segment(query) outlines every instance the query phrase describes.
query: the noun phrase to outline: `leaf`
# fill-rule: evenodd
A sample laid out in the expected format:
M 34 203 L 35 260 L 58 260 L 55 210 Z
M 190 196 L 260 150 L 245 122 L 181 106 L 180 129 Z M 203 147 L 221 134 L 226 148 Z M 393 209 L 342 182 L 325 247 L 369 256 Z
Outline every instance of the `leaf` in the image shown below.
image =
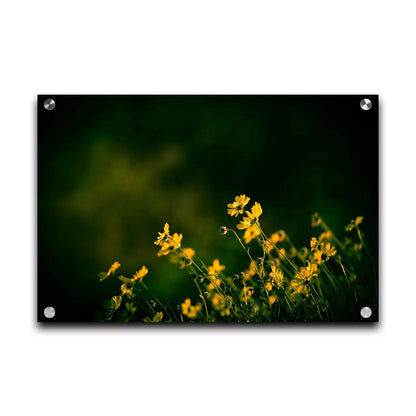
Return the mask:
M 114 300 L 108 300 L 104 303 L 103 308 L 104 306 L 104 318 L 106 321 L 110 321 L 112 319 L 115 312 L 115 305 L 113 301 Z
M 106 274 L 108 273 L 103 272 L 99 272 L 101 273 L 98 273 L 97 277 L 98 277 L 100 281 L 102 281 L 109 277 L 110 276 Z
M 127 283 L 131 282 L 131 279 L 129 278 L 127 278 L 121 275 L 117 277 L 119 278 L 117 279 L 119 279 L 125 283 Z
M 110 321 L 112 319 L 114 314 L 114 310 L 110 309 L 109 309 L 105 311 L 104 316 L 105 321 Z

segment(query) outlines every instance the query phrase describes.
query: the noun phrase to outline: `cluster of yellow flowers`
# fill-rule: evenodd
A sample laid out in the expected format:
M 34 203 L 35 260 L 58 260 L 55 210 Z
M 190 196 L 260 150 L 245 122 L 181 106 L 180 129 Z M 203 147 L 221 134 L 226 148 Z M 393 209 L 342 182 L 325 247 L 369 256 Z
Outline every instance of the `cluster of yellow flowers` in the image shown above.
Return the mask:
M 343 290 L 343 285 L 357 294 L 354 284 L 357 279 L 358 259 L 364 244 L 359 227 L 364 217 L 358 217 L 346 226 L 346 231 L 357 230 L 359 242 L 348 239 L 341 243 L 317 213 L 312 214 L 312 228 L 321 227 L 322 231 L 319 236 L 310 238 L 310 247 L 296 248 L 284 230 L 278 230 L 268 236 L 263 230 L 259 219 L 263 212 L 260 203 L 256 202 L 248 209 L 250 198 L 244 194 L 236 196 L 234 201 L 226 206 L 231 217 L 243 216 L 235 229 L 225 226 L 221 226 L 221 234 L 233 234 L 247 255 L 249 263 L 248 268 L 236 272 L 232 277 L 224 272 L 226 268 L 218 258 L 213 260 L 211 265 L 206 266 L 204 262 L 197 257 L 194 249 L 189 247 L 182 248 L 183 235 L 176 233 L 171 234 L 169 224 L 165 224 L 154 243 L 159 247 L 158 256 L 168 256 L 171 262 L 179 265 L 181 269 L 187 269 L 196 287 L 199 297 L 198 301 L 192 305 L 191 297 L 187 297 L 179 307 L 180 315 L 170 314 L 164 305 L 157 299 L 146 300 L 138 303 L 136 285 L 148 290 L 142 279 L 148 274 L 148 269 L 144 266 L 129 279 L 122 276 L 118 276 L 123 282 L 120 295 L 111 298 L 111 318 L 120 308 L 124 298 L 125 309 L 120 318 L 132 319 L 139 307 L 142 313 L 152 315 L 143 317 L 145 322 L 178 321 L 186 320 L 212 322 L 220 320 L 245 322 L 329 319 L 334 318 L 328 299 Z M 116 261 L 107 272 L 99 275 L 101 280 L 111 275 L 121 266 Z M 236 230 L 244 231 L 241 238 Z M 250 246 L 253 241 L 258 242 L 254 247 Z M 257 251 L 258 256 L 254 258 L 252 253 Z M 335 246 L 342 251 L 341 256 Z M 169 316 L 164 315 L 164 310 Z
M 136 298 L 135 288 L 137 284 L 143 284 L 143 278 L 148 274 L 148 270 L 144 265 L 142 268 L 133 274 L 132 278 L 128 278 L 122 275 L 117 276 L 122 282 L 120 289 L 120 295 L 111 297 L 113 298 L 105 304 L 105 311 L 104 320 L 111 320 L 116 312 L 121 306 L 123 299 L 125 299 L 125 308 L 122 315 L 123 315 L 124 320 L 128 320 L 134 315 L 137 310 L 137 305 L 135 304 Z M 100 272 L 98 276 L 101 281 L 113 274 L 118 270 L 121 265 L 117 260 L 110 267 L 107 273 Z M 151 321 L 154 322 L 161 321 L 163 317 L 163 313 L 161 311 L 157 318 L 160 320 L 155 320 L 155 316 Z
M 167 255 L 181 247 L 181 243 L 183 236 L 182 234 L 175 233 L 170 237 L 169 230 L 169 225 L 167 222 L 162 233 L 158 233 L 159 235 L 157 240 L 153 243 L 160 246 L 160 251 L 159 249 L 158 256 Z
M 182 268 L 192 263 L 192 258 L 195 254 L 195 251 L 191 248 L 182 248 L 181 243 L 183 238 L 182 234 L 175 233 L 171 236 L 169 232 L 169 224 L 165 223 L 164 229 L 162 233 L 158 233 L 159 235 L 154 243 L 155 244 L 161 247 L 157 256 L 162 256 L 166 255 L 175 254 L 175 256 L 171 256 L 171 260 L 175 263 L 179 263 Z
M 191 319 L 195 319 L 202 308 L 202 304 L 200 303 L 194 306 L 191 305 L 191 301 L 188 297 L 181 305 L 182 310 L 182 314 L 186 316 Z
M 123 277 L 124 276 L 119 276 L 119 279 L 123 281 L 124 282 L 121 286 L 121 294 L 129 296 L 133 296 L 133 289 L 136 282 L 140 284 L 143 280 L 143 277 L 148 274 L 148 269 L 144 266 L 143 265 L 140 271 L 136 271 L 132 278 L 131 279 Z

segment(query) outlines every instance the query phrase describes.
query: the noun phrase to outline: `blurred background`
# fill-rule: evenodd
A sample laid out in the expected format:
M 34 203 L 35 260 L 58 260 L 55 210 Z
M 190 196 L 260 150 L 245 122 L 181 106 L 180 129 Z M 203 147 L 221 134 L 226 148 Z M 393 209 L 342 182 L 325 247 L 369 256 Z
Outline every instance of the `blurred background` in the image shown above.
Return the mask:
M 114 277 L 99 283 L 97 273 L 108 269 L 115 260 L 121 263 L 119 273 L 129 277 L 144 264 L 150 269 L 145 281 L 155 294 L 174 307 L 188 297 L 197 298 L 196 290 L 187 272 L 170 263 L 166 257 L 158 257 L 154 241 L 166 222 L 170 223 L 172 232 L 183 233 L 183 247 L 192 247 L 207 264 L 217 258 L 227 267 L 225 272 L 232 276 L 248 266 L 245 254 L 232 235 L 221 236 L 219 232 L 220 225 L 235 226 L 239 221 L 227 215 L 226 204 L 233 201 L 236 195 L 244 193 L 263 206 L 262 227 L 269 234 L 283 228 L 298 247 L 308 246 L 310 237 L 319 233 L 310 226 L 311 213 L 319 212 L 334 231 L 343 237 L 344 226 L 359 214 L 364 216 L 363 229 L 373 253 L 377 255 L 378 233 L 378 97 L 372 95 L 373 109 L 364 112 L 359 105 L 362 96 L 38 96 L 38 319 L 42 321 L 44 306 L 55 306 L 56 320 L 72 322 L 92 321 L 103 302 L 119 292 L 120 281 Z M 57 106 L 53 111 L 44 110 L 43 103 L 46 98 L 54 98 Z

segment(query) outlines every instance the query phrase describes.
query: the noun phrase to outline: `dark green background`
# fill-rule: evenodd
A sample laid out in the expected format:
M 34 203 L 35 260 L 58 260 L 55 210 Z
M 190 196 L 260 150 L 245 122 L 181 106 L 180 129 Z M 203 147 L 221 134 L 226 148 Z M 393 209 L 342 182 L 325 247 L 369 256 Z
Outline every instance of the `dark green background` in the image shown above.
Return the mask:
M 38 320 L 43 321 L 44 306 L 55 306 L 55 321 L 91 321 L 104 300 L 118 293 L 120 282 L 114 278 L 99 283 L 97 273 L 106 270 L 116 260 L 121 263 L 120 273 L 130 276 L 144 264 L 151 270 L 145 281 L 158 296 L 174 306 L 188 296 L 196 297 L 195 289 L 186 272 L 169 263 L 167 257 L 157 257 L 157 247 L 152 243 L 165 222 L 170 222 L 171 230 L 184 233 L 183 246 L 192 246 L 207 263 L 218 257 L 230 276 L 247 267 L 246 257 L 232 236 L 220 236 L 220 225 L 236 226 L 237 221 L 226 214 L 226 206 L 237 194 L 244 193 L 263 206 L 262 225 L 268 233 L 284 228 L 297 246 L 308 245 L 311 235 L 317 235 L 310 227 L 310 215 L 317 210 L 335 232 L 342 235 L 344 225 L 359 214 L 365 217 L 363 229 L 375 255 L 378 242 L 378 96 L 370 96 L 374 108 L 365 112 L 358 105 L 363 96 L 38 96 Z M 53 111 L 44 110 L 43 103 L 46 98 L 54 98 L 57 106 Z

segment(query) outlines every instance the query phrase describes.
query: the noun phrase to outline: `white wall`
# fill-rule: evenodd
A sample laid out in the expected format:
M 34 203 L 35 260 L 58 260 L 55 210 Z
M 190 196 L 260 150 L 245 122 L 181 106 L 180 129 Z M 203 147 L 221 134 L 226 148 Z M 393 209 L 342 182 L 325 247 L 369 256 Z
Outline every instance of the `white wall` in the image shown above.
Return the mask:
M 0 67 L 1 271 L 0 413 L 4 415 L 29 415 L 199 414 L 239 414 L 338 415 L 415 414 L 414 391 L 415 355 L 414 318 L 415 268 L 412 260 L 415 252 L 415 90 L 414 15 L 412 1 L 232 1 L 77 1 L 36 1 L 2 1 L 0 8 Z M 43 329 L 35 324 L 34 229 L 34 202 L 35 102 L 37 93 L 379 93 L 381 101 L 382 235 L 381 325 L 370 327 L 300 327 L 187 329 L 97 328 L 93 326 L 51 329 Z

